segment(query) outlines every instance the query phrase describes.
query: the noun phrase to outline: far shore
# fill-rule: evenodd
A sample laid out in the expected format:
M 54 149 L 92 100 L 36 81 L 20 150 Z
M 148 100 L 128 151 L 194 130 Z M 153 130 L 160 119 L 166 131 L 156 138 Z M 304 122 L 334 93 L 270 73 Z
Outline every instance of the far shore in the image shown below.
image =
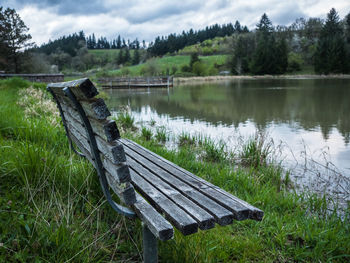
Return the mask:
M 223 81 L 236 80 L 241 80 L 264 79 L 350 79 L 350 74 L 340 74 L 320 75 L 310 74 L 307 74 L 303 75 L 257 75 L 253 76 L 249 75 L 245 75 L 223 76 L 215 76 L 193 77 L 178 77 L 174 78 L 174 82 L 181 83 L 195 83 Z

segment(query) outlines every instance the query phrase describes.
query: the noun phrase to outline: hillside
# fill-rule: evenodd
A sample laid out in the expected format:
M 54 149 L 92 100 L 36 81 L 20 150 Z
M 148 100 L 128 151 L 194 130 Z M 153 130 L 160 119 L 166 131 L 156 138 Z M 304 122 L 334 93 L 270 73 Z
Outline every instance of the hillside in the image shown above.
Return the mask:
M 178 55 L 176 56 L 168 56 L 152 58 L 143 63 L 133 66 L 126 66 L 119 69 L 99 72 L 98 75 L 118 76 L 125 75 L 135 76 L 148 75 L 173 75 L 177 76 L 214 75 L 218 74 L 221 70 L 226 70 L 226 63 L 228 55 L 199 56 L 200 62 L 201 62 L 199 66 L 201 66 L 197 72 L 189 72 L 190 56 L 188 55 Z

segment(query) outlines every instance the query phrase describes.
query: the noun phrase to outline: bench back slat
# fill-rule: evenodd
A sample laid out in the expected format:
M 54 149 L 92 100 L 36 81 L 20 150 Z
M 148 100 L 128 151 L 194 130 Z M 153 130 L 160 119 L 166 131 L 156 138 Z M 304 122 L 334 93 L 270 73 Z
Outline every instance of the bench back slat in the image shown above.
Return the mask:
M 98 95 L 98 92 L 96 88 L 90 80 L 86 78 L 82 79 L 80 79 L 67 82 L 55 83 L 51 83 L 47 86 L 57 95 L 65 96 L 65 94 L 62 90 L 66 87 L 70 87 L 77 99 L 87 100 L 93 98 L 97 95 Z
M 114 163 L 117 164 L 121 162 L 125 162 L 126 161 L 124 149 L 122 145 L 116 140 L 109 142 L 108 142 L 102 138 L 97 134 L 95 134 L 95 136 L 98 148 L 100 152 L 108 158 Z M 71 114 L 65 111 L 65 115 L 66 119 L 68 125 L 72 126 L 77 130 L 78 130 L 83 137 L 87 140 L 88 140 L 85 130 L 81 121 L 71 116 Z M 63 106 L 63 110 L 65 109 Z
M 109 142 L 113 141 L 120 138 L 120 134 L 118 129 L 114 120 L 97 120 L 93 118 L 89 118 L 90 123 L 92 127 L 94 133 L 98 135 L 105 140 Z M 78 113 L 75 108 L 65 105 L 67 104 L 61 103 L 61 106 L 64 112 L 68 114 L 72 117 L 73 117 L 76 122 L 81 123 L 81 120 Z

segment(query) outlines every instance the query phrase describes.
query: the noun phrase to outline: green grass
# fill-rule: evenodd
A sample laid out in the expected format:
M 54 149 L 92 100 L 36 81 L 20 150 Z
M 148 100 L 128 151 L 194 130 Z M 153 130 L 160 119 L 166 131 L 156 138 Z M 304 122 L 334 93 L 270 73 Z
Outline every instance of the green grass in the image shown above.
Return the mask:
M 165 56 L 161 58 L 155 58 L 151 59 L 152 62 L 148 61 L 148 62 L 133 66 L 125 67 L 121 69 L 111 71 L 107 74 L 114 75 L 123 75 L 123 70 L 128 72 L 129 76 L 139 76 L 143 75 L 142 71 L 145 66 L 147 66 L 147 63 L 153 63 L 155 66 L 157 71 L 157 75 L 166 75 L 168 71 L 171 75 L 175 66 L 177 70 L 176 73 L 180 73 L 181 69 L 184 65 L 189 65 L 190 59 L 190 55 L 178 55 L 176 56 Z M 227 55 L 213 55 L 211 56 L 200 56 L 200 58 L 206 66 L 208 68 L 213 68 L 215 64 L 220 65 L 224 65 L 227 59 Z
M 52 125 L 50 116 L 42 116 L 28 115 L 21 106 L 17 105 L 19 90 L 27 88 L 31 83 L 17 79 L 0 80 L 0 262 L 141 262 L 141 231 L 140 222 L 125 219 L 117 215 L 107 204 L 101 191 L 96 173 L 89 162 L 77 156 L 71 151 L 61 124 Z M 264 162 L 257 166 L 253 165 L 246 167 L 234 166 L 227 154 L 217 158 L 216 152 L 220 147 L 211 149 L 211 142 L 196 139 L 196 143 L 185 143 L 176 151 L 169 151 L 162 146 L 155 137 L 147 138 L 126 128 L 123 135 L 134 140 L 149 149 L 259 208 L 265 212 L 264 219 L 260 222 L 248 220 L 198 233 L 190 236 L 183 236 L 176 230 L 174 240 L 159 243 L 159 262 L 346 262 L 350 260 L 350 215 L 348 210 L 342 221 L 337 214 L 327 209 L 327 199 L 308 193 L 298 194 L 288 187 L 289 183 L 285 178 L 285 173 L 278 164 Z M 206 162 L 198 152 L 205 152 L 206 146 L 215 158 Z M 43 89 L 43 85 L 36 85 L 35 89 Z

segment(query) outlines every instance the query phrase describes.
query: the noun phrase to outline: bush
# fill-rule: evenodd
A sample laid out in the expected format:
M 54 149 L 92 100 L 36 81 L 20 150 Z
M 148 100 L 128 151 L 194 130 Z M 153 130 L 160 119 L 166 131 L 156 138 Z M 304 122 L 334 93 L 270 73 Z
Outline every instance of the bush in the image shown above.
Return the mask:
M 201 62 L 198 61 L 194 63 L 192 67 L 192 71 L 195 75 L 200 76 L 205 76 L 206 74 L 206 65 Z
M 209 47 L 204 47 L 202 50 L 202 54 L 205 56 L 212 55 L 213 53 L 213 49 Z
M 301 65 L 303 64 L 303 60 L 300 54 L 294 53 L 295 52 L 290 52 L 288 55 L 288 66 L 287 71 L 290 72 L 300 71 L 301 69 Z
M 159 127 L 158 129 L 157 127 L 156 135 L 157 136 L 155 136 L 157 140 L 161 142 L 165 142 L 167 140 L 168 136 L 166 132 L 166 131 L 165 127 Z
M 142 137 L 146 140 L 150 140 L 152 136 L 152 131 L 149 129 L 145 127 L 143 127 L 141 131 L 141 133 Z
M 129 113 L 125 112 L 123 112 L 118 114 L 117 122 L 124 128 L 129 129 L 134 127 L 134 117 L 132 117 Z
M 152 76 L 159 75 L 160 69 L 159 70 L 159 65 L 157 64 L 155 59 L 149 59 L 146 64 L 141 68 L 140 73 L 141 75 Z
M 181 71 L 184 72 L 191 72 L 191 67 L 188 65 L 184 65 L 181 67 Z

